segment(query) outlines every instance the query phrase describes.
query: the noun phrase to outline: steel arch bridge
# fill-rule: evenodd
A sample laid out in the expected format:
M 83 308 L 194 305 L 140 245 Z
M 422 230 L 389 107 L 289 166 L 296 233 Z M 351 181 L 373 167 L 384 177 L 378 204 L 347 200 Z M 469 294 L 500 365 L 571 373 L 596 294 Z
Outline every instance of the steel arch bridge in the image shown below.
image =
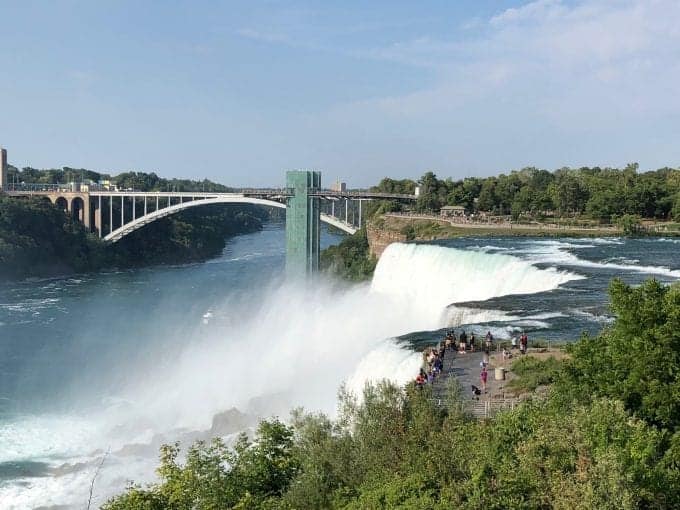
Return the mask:
M 215 204 L 249 204 L 282 209 L 286 209 L 286 204 L 273 199 L 259 198 L 242 194 L 228 193 L 200 194 L 162 193 L 122 193 L 118 194 L 100 193 L 91 193 L 92 196 L 107 196 L 110 202 L 116 196 L 121 197 L 121 201 L 127 199 L 131 200 L 140 199 L 147 200 L 151 198 L 166 199 L 178 198 L 181 202 L 159 208 L 135 218 L 103 236 L 104 241 L 116 242 L 142 227 L 159 219 L 193 207 Z M 320 221 L 332 226 L 350 235 L 355 233 L 360 228 L 339 218 L 320 212 Z
M 3 182 L 0 188 L 3 193 L 13 197 L 42 196 L 63 209 L 82 223 L 88 231 L 96 233 L 107 242 L 115 243 L 131 233 L 159 219 L 193 207 L 215 204 L 247 204 L 286 209 L 286 267 L 289 274 L 297 275 L 310 273 L 318 270 L 320 246 L 320 221 L 353 235 L 361 226 L 363 201 L 386 199 L 408 201 L 416 200 L 416 196 L 410 195 L 354 191 L 334 191 L 321 188 L 321 172 L 309 171 L 288 171 L 286 175 L 286 187 L 277 189 L 242 189 L 227 193 L 199 192 L 147 192 L 109 189 L 96 185 L 82 185 L 74 183 L 69 185 L 25 184 L 10 186 Z M 358 202 L 358 222 L 350 222 L 348 212 L 350 202 Z M 322 212 L 321 201 L 330 204 L 330 211 Z M 341 216 L 344 210 L 344 221 Z

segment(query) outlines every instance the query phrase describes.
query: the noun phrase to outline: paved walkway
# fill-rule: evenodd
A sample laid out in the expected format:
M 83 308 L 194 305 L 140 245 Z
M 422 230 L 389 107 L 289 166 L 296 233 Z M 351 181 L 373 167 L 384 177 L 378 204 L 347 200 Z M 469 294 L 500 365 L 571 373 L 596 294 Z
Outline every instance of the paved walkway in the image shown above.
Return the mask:
M 439 403 L 444 403 L 447 396 L 446 388 L 450 377 L 456 377 L 461 385 L 463 393 L 463 401 L 471 404 L 469 409 L 478 417 L 487 417 L 491 409 L 496 410 L 503 407 L 512 406 L 517 399 L 507 399 L 504 392 L 505 380 L 496 380 L 494 376 L 494 369 L 498 366 L 502 366 L 500 355 L 491 354 L 488 368 L 487 393 L 473 399 L 471 386 L 474 385 L 481 389 L 481 383 L 480 374 L 481 370 L 480 363 L 483 357 L 483 351 L 472 352 L 468 351 L 463 355 L 452 349 L 448 349 L 444 357 L 444 368 L 442 373 L 432 384 L 433 396 Z

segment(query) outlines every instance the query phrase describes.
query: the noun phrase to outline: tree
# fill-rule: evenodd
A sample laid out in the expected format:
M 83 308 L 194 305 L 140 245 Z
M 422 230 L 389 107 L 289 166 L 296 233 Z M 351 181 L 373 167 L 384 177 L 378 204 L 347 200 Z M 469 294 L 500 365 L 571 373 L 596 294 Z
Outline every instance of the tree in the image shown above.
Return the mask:
M 485 180 L 481 187 L 479 195 L 478 206 L 479 210 L 484 211 L 493 211 L 498 203 L 498 200 L 495 194 L 495 188 L 496 184 L 493 179 L 490 178 Z
M 605 331 L 596 339 L 585 337 L 573 347 L 572 360 L 568 365 L 568 384 L 575 386 L 575 393 L 586 395 L 597 394 L 622 401 L 628 410 L 649 423 L 675 432 L 680 426 L 680 329 L 680 286 L 665 286 L 656 280 L 649 280 L 639 287 L 632 287 L 617 279 L 610 284 L 611 306 L 617 318 L 613 327 Z
M 439 184 L 436 175 L 431 171 L 425 173 L 419 181 L 420 188 L 420 192 L 416 202 L 416 209 L 421 212 L 431 212 L 438 211 L 441 206 L 441 202 L 438 193 Z
M 621 228 L 624 233 L 625 234 L 630 236 L 639 234 L 642 227 L 639 216 L 629 214 L 625 214 L 615 220 L 620 229 Z

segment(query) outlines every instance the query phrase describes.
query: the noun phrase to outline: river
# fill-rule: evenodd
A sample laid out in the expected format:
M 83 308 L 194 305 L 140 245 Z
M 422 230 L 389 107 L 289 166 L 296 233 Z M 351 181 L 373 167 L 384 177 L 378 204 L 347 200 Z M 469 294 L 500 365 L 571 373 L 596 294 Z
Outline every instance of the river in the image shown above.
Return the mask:
M 98 464 L 106 458 L 95 485 L 95 505 L 123 489 L 129 480 L 152 481 L 159 444 L 179 439 L 185 442 L 215 434 L 230 438 L 241 429 L 249 430 L 261 416 L 281 415 L 298 406 L 333 414 L 338 387 L 343 383 L 358 393 L 367 379 L 389 378 L 403 383 L 416 373 L 420 357 L 413 349 L 437 340 L 445 328 L 465 329 L 507 338 L 525 329 L 531 338 L 565 341 L 577 338 L 584 331 L 595 334 L 612 320 L 606 305 L 606 286 L 615 275 L 635 285 L 651 275 L 667 283 L 680 278 L 679 239 L 635 239 L 466 238 L 425 244 L 392 245 L 381 259 L 371 284 L 347 286 L 321 278 L 307 285 L 292 285 L 281 280 L 285 261 L 283 224 L 274 222 L 260 232 L 231 238 L 222 256 L 206 263 L 0 284 L 0 508 L 83 508 L 87 501 L 90 482 Z M 323 230 L 323 246 L 338 242 L 341 237 Z

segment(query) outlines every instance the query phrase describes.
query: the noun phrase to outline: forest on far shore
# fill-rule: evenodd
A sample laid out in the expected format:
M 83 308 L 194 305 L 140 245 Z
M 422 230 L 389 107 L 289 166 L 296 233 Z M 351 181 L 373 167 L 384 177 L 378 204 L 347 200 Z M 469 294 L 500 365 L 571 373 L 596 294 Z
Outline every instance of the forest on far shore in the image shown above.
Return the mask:
M 452 205 L 464 206 L 468 213 L 485 213 L 493 215 L 508 215 L 516 219 L 523 217 L 531 218 L 560 217 L 583 218 L 609 224 L 626 215 L 649 219 L 680 221 L 680 169 L 662 168 L 655 171 L 639 172 L 638 164 L 630 164 L 623 169 L 590 167 L 576 169 L 564 168 L 552 172 L 531 167 L 509 173 L 485 178 L 469 177 L 460 180 L 440 179 L 432 172 L 427 172 L 417 181 L 408 179 L 400 180 L 385 178 L 373 190 L 383 192 L 412 194 L 418 185 L 420 193 L 414 209 L 419 212 L 438 212 L 443 206 Z M 403 206 L 395 202 L 386 201 L 380 204 L 381 212 L 400 210 Z
M 118 268 L 126 268 L 162 264 L 175 264 L 204 260 L 219 255 L 224 248 L 226 238 L 237 234 L 258 231 L 268 213 L 261 208 L 246 206 L 227 207 L 211 205 L 203 206 L 201 211 L 192 209 L 158 220 L 131 234 L 114 244 L 107 244 L 94 234 L 88 233 L 83 225 L 46 200 L 36 199 L 25 200 L 0 196 L 0 280 L 33 277 L 45 277 Z

